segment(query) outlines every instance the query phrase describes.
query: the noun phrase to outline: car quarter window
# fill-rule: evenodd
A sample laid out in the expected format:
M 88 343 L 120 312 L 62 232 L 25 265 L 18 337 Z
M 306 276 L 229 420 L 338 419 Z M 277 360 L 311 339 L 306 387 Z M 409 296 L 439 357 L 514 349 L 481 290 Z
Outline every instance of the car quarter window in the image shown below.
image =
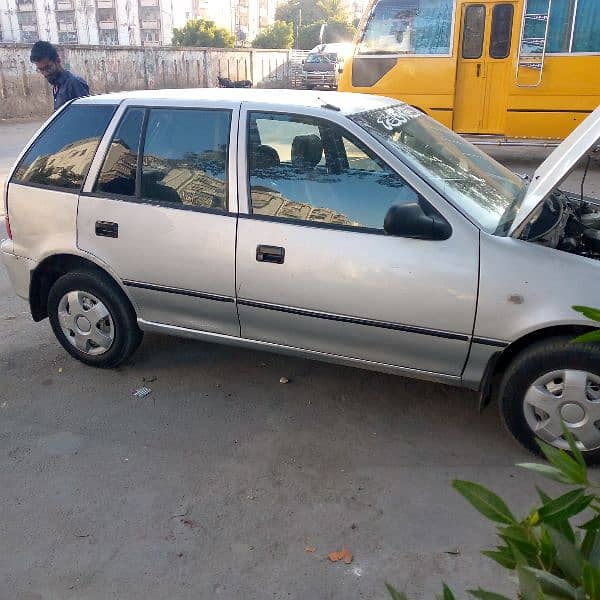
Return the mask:
M 361 228 L 382 231 L 385 217 L 391 205 L 419 201 L 419 196 L 402 178 L 342 127 L 325 120 L 292 115 L 250 112 L 248 128 L 248 161 L 251 210 L 254 216 L 287 219 L 334 227 Z
M 148 114 L 141 169 L 141 187 L 140 194 L 142 199 L 180 207 L 191 207 L 227 211 L 227 168 L 228 148 L 231 118 L 231 111 L 203 109 L 153 109 Z
M 99 143 L 116 109 L 116 105 L 106 105 L 74 104 L 65 108 L 49 125 L 37 139 L 21 160 L 12 178 L 14 182 L 60 188 L 79 191 L 86 176 Z

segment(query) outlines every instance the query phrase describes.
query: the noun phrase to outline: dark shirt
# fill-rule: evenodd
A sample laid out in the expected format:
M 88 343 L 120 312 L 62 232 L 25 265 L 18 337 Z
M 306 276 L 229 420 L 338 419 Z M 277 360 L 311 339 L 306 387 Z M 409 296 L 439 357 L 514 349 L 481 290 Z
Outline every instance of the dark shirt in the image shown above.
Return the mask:
M 54 111 L 70 100 L 89 95 L 89 87 L 85 80 L 73 74 L 69 70 L 64 70 L 53 87 L 54 107 Z

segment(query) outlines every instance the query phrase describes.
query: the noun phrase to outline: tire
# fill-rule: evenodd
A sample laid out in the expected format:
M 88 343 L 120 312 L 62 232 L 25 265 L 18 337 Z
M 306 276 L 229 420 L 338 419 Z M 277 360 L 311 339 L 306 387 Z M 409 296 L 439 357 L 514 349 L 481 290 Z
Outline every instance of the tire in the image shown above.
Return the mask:
M 47 306 L 50 323 L 57 339 L 69 354 L 87 365 L 103 368 L 114 368 L 126 361 L 138 347 L 144 334 L 138 327 L 135 310 L 128 299 L 111 278 L 101 272 L 89 271 L 75 271 L 61 276 L 50 289 Z
M 535 343 L 516 356 L 505 373 L 499 391 L 499 402 L 502 419 L 509 432 L 523 447 L 536 454 L 542 454 L 536 440 L 541 439 L 558 448 L 567 449 L 568 445 L 562 434 L 561 419 L 573 435 L 588 464 L 600 463 L 600 346 L 595 344 L 572 344 L 572 337 L 557 337 Z

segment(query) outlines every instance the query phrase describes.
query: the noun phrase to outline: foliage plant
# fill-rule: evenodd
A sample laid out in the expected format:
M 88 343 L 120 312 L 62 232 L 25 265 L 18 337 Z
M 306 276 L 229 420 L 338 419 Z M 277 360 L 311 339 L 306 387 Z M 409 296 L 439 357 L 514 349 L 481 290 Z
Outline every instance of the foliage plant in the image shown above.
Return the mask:
M 234 47 L 235 38 L 228 30 L 217 26 L 213 21 L 202 19 L 189 20 L 182 28 L 175 28 L 173 31 L 173 42 L 174 46 L 195 47 L 226 48 L 230 48 Z
M 254 48 L 276 49 L 291 48 L 294 41 L 293 29 L 293 25 L 284 21 L 275 21 L 271 26 L 266 29 L 255 38 L 252 44 Z
M 522 600 L 600 600 L 600 484 L 591 480 L 583 457 L 572 435 L 563 425 L 564 436 L 569 445 L 571 454 L 540 441 L 540 448 L 550 464 L 524 463 L 519 466 L 566 486 L 569 490 L 554 498 L 537 487 L 540 502 L 523 518 L 518 518 L 502 498 L 483 486 L 467 481 L 455 480 L 452 485 L 477 511 L 497 525 L 497 547 L 482 553 L 515 575 L 518 586 L 518 598 Z M 469 596 L 485 600 L 509 600 L 506 596 L 479 588 L 468 590 Z M 386 583 L 392 600 L 407 600 L 407 596 Z M 442 593 L 438 598 L 445 600 L 455 600 L 453 592 L 444 584 Z
M 600 309 L 598 309 L 582 306 L 573 306 L 573 309 L 582 314 L 591 320 L 600 323 Z M 600 343 L 600 329 L 599 329 L 580 336 L 573 341 L 576 343 Z

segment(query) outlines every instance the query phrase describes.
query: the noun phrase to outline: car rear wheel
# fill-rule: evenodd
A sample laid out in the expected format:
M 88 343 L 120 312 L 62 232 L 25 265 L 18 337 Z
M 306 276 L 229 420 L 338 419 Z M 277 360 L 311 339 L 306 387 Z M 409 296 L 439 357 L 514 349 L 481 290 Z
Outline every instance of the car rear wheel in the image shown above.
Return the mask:
M 500 388 L 499 399 L 502 418 L 509 431 L 525 448 L 539 455 L 538 438 L 559 449 L 569 449 L 563 434 L 562 423 L 572 433 L 587 462 L 591 464 L 600 462 L 600 346 L 589 344 L 572 344 L 572 338 L 563 337 L 537 342 L 517 356 L 506 371 Z
M 59 278 L 51 288 L 48 298 L 48 314 L 53 331 L 61 344 L 70 354 L 85 364 L 105 368 L 115 367 L 127 360 L 140 344 L 143 335 L 137 324 L 135 312 L 128 299 L 113 281 L 107 276 L 101 273 L 81 271 L 69 273 Z

